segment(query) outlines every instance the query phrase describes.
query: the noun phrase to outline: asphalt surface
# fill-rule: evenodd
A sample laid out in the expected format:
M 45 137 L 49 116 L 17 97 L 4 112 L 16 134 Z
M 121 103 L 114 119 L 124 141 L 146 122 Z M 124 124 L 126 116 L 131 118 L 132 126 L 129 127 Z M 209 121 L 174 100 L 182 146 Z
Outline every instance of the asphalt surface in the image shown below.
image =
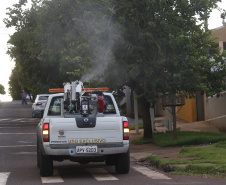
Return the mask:
M 0 118 L 31 118 L 32 112 L 32 108 L 31 110 L 32 103 L 30 102 L 29 101 L 27 105 L 22 105 L 20 100 L 16 101 L 8 102 L 0 102 Z
M 90 163 L 86 165 L 82 165 L 78 163 L 74 163 L 69 161 L 59 162 L 54 162 L 54 176 L 52 177 L 41 178 L 39 174 L 39 170 L 37 167 L 36 158 L 37 160 L 36 151 L 36 126 L 40 119 L 31 118 L 31 106 L 30 102 L 27 106 L 22 106 L 20 101 L 14 102 L 0 102 L 0 185 L 24 185 L 57 184 L 64 184 L 68 185 L 81 184 L 130 184 L 134 185 L 143 184 L 155 184 L 162 185 L 166 184 L 179 185 L 196 185 L 225 184 L 225 179 L 194 177 L 170 175 L 149 166 L 145 166 L 139 163 L 133 155 L 142 156 L 148 148 L 149 152 L 154 150 L 154 147 L 150 145 L 140 146 L 140 148 L 134 148 L 131 145 L 131 165 L 129 174 L 116 174 L 115 171 L 114 166 L 106 166 L 105 163 Z M 131 132 L 132 137 L 138 136 L 132 134 Z

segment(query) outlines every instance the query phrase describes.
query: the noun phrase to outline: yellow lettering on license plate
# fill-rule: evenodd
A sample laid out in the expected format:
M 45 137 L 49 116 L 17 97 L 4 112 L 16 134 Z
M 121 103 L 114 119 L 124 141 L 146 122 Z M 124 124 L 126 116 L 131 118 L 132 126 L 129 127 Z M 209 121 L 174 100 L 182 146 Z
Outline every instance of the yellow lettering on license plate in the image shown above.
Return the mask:
M 72 139 L 67 141 L 69 142 L 67 143 L 71 144 L 86 143 L 90 143 L 88 144 L 93 143 L 106 143 L 106 139 Z

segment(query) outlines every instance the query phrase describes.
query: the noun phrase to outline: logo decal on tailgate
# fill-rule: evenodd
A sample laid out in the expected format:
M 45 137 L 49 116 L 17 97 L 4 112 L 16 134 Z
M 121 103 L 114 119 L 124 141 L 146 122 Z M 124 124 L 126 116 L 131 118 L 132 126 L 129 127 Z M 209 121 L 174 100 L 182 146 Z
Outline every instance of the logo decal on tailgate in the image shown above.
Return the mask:
M 64 135 L 64 130 L 59 130 L 59 132 L 58 130 L 59 134 L 58 138 L 66 137 Z

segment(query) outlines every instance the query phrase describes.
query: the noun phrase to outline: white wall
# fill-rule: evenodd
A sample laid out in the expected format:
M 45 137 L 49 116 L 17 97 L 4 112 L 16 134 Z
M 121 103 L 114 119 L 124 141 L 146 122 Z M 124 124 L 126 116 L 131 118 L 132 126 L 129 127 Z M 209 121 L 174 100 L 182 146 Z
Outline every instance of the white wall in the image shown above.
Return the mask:
M 224 92 L 222 92 L 220 97 L 218 99 L 217 96 L 210 97 L 206 98 L 205 107 L 205 118 L 206 122 L 212 125 L 213 125 L 219 129 L 219 130 L 224 131 L 226 132 L 226 91 Z

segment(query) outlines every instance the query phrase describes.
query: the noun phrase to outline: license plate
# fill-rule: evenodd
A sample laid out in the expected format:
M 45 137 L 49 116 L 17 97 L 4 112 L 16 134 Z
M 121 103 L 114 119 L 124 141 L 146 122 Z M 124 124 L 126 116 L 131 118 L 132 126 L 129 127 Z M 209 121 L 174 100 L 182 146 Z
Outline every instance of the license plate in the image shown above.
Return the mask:
M 76 149 L 76 153 L 97 153 L 97 146 L 77 146 Z

